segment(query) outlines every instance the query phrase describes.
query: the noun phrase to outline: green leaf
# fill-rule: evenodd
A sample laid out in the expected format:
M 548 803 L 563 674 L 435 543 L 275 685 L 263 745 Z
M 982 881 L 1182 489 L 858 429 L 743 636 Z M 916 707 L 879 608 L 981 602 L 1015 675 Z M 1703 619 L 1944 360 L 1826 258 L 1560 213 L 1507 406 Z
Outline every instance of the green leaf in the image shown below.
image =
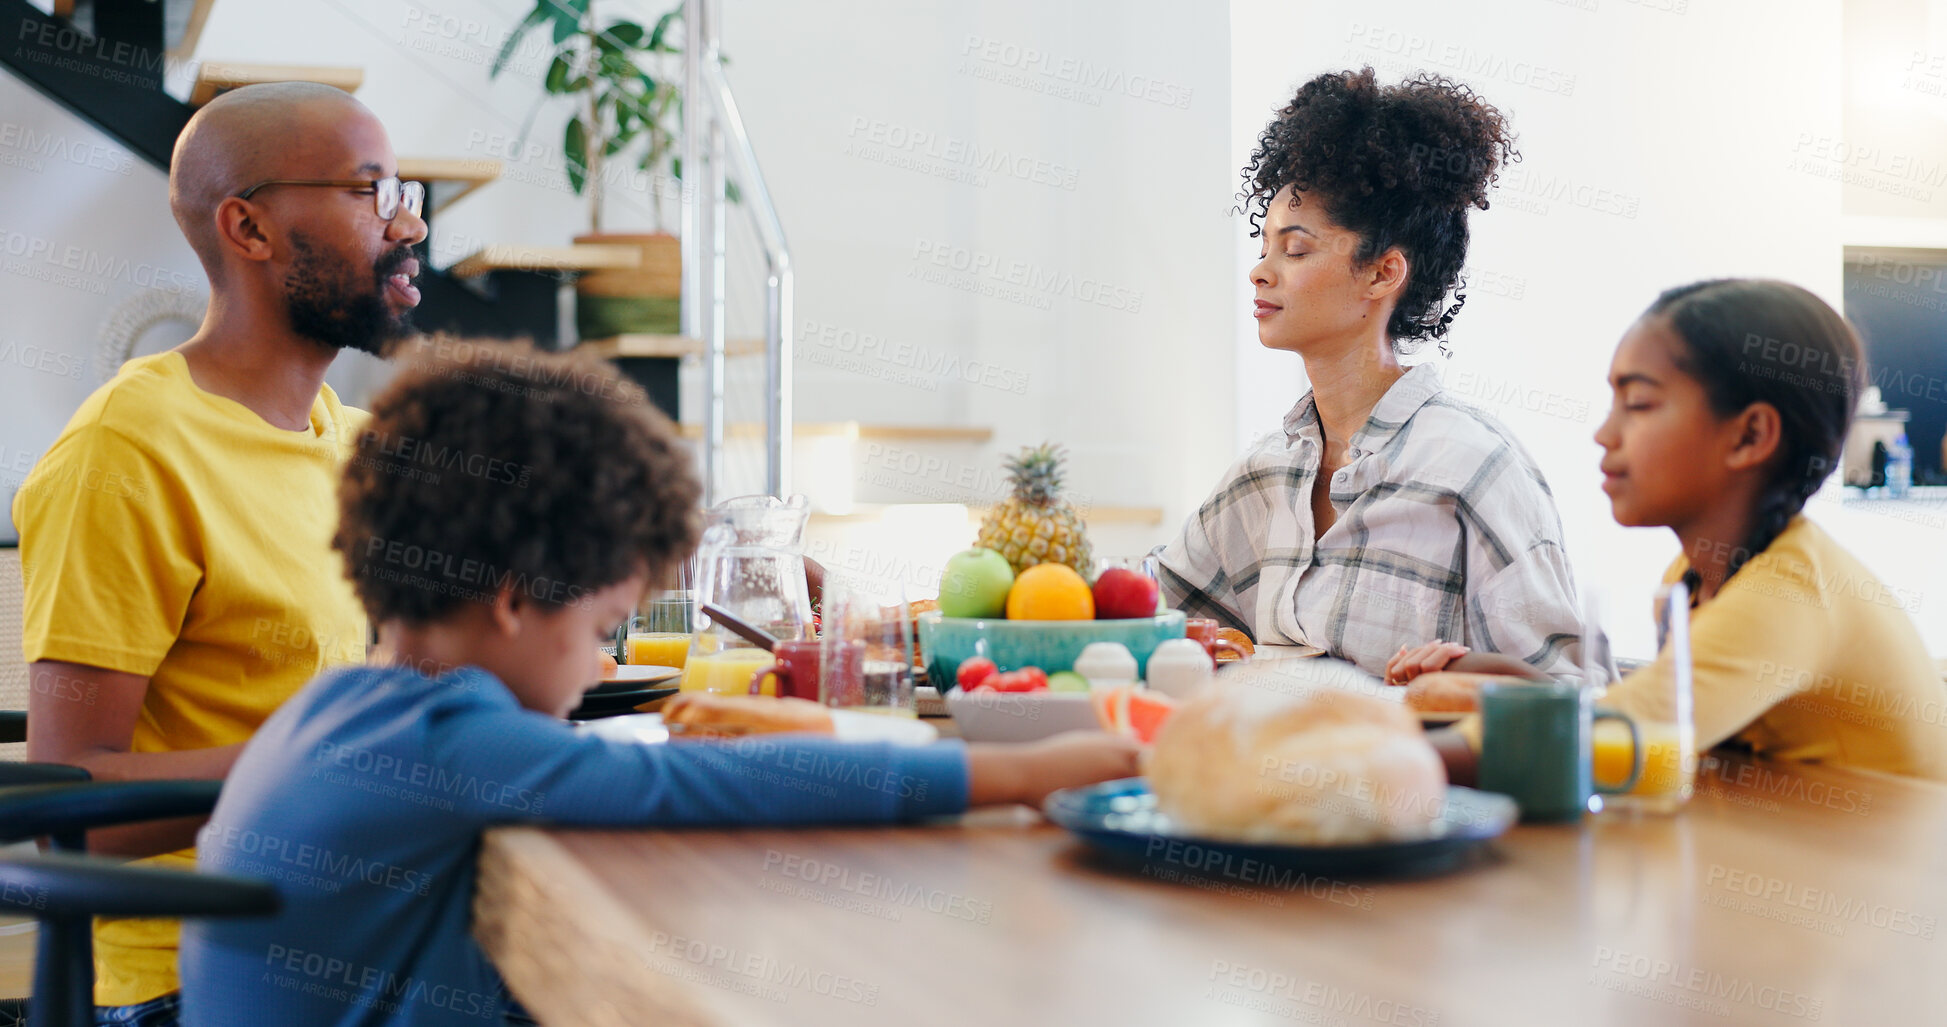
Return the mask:
M 682 8 L 680 5 L 661 16 L 652 31 L 646 49 L 653 51 L 674 50 L 666 45 L 666 36 L 668 31 L 672 24 L 680 18 Z
M 623 48 L 636 49 L 641 48 L 645 30 L 640 24 L 629 21 L 619 21 L 612 24 L 600 34 L 604 38 Z
M 626 111 L 629 115 L 645 123 L 652 124 L 656 121 L 651 103 L 651 95 L 637 95 L 624 92 L 621 96 L 618 105 L 618 112 Z
M 625 79 L 633 76 L 637 69 L 627 55 L 611 51 L 602 53 L 599 59 L 599 74 L 611 79 Z
M 679 182 L 682 178 L 682 159 L 679 155 L 671 158 L 672 177 Z
M 725 183 L 725 195 L 727 200 L 734 204 L 741 203 L 741 192 L 734 180 L 726 178 Z
M 610 139 L 604 148 L 604 156 L 613 156 L 625 148 L 632 142 L 639 132 L 639 128 L 629 128 L 620 130 Z
M 540 0 L 536 7 L 529 12 L 503 43 L 490 68 L 490 79 L 496 77 L 502 70 L 528 32 L 548 18 L 548 8 L 549 0 Z
M 579 30 L 579 23 L 575 15 L 565 12 L 558 6 L 554 8 L 553 42 L 558 45 L 563 43 L 576 34 Z
M 568 122 L 564 136 L 564 153 L 566 157 L 566 169 L 574 192 L 578 194 L 582 193 L 587 175 L 587 137 L 585 128 L 580 118 L 576 117 Z
M 556 55 L 545 76 L 544 87 L 547 92 L 553 94 L 561 94 L 569 91 L 568 78 L 572 70 L 571 58 L 572 51 L 564 50 Z

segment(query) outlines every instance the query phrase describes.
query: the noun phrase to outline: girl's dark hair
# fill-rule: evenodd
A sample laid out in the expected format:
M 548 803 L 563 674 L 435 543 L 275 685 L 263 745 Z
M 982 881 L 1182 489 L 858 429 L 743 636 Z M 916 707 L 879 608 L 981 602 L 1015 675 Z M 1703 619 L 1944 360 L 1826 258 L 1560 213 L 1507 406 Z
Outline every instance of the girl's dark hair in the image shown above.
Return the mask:
M 1761 401 L 1777 409 L 1781 423 L 1780 453 L 1758 504 L 1751 534 L 1733 553 L 1727 577 L 1772 543 L 1839 462 L 1865 376 L 1862 346 L 1854 328 L 1825 302 L 1805 288 L 1775 280 L 1719 279 L 1672 288 L 1659 295 L 1643 316 L 1663 318 L 1683 346 L 1678 365 L 1701 384 L 1716 416 L 1730 417 Z
M 490 603 L 506 587 L 544 606 L 563 606 L 645 570 L 655 586 L 695 547 L 699 532 L 701 487 L 675 426 L 652 406 L 642 388 L 588 352 L 548 353 L 521 343 L 435 340 L 378 395 L 339 485 L 340 524 L 332 541 L 371 620 L 425 623 L 442 618 L 470 601 Z
M 1249 163 L 1243 169 L 1244 189 L 1238 196 L 1257 237 L 1272 198 L 1287 185 L 1318 200 L 1334 223 L 1361 237 L 1352 263 L 1362 267 L 1395 246 L 1406 256 L 1410 274 L 1386 329 L 1396 344 L 1443 338 L 1464 301 L 1462 271 L 1468 244 L 1467 210 L 1488 208 L 1487 194 L 1505 163 L 1518 160 L 1504 115 L 1465 86 L 1443 77 L 1424 74 L 1382 89 L 1371 68 L 1322 75 L 1304 84 L 1264 130 Z M 1443 309 L 1448 291 L 1456 293 L 1452 307 Z

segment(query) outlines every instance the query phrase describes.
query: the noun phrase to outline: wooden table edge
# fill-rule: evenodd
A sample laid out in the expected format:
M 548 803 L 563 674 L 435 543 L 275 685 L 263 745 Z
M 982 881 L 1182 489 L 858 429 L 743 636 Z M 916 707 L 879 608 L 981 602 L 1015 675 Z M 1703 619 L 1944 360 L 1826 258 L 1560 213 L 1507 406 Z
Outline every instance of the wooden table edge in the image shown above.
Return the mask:
M 622 1027 L 641 1023 L 713 1025 L 731 1023 L 694 987 L 653 968 L 647 960 L 657 947 L 653 933 L 623 911 L 626 907 L 546 830 L 534 827 L 508 827 L 489 830 L 483 838 L 474 903 L 474 936 L 522 1005 L 541 1023 L 566 1023 Z M 618 1006 L 609 987 L 618 983 L 628 990 L 626 1008 Z M 576 955 L 598 951 L 605 966 L 589 966 Z M 599 936 L 600 945 L 565 937 L 564 933 Z M 568 915 L 545 916 L 547 910 L 570 911 Z

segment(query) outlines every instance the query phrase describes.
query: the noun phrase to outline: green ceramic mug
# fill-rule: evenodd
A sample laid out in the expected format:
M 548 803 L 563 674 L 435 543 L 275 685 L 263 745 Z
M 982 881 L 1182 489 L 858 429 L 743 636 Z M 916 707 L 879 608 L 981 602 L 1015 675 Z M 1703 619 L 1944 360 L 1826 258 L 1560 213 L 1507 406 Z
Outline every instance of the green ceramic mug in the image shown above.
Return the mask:
M 1477 781 L 1481 789 L 1505 794 L 1515 799 L 1524 822 L 1574 820 L 1587 811 L 1592 794 L 1621 794 L 1635 785 L 1642 771 L 1642 749 L 1636 724 L 1625 714 L 1611 710 L 1591 710 L 1577 684 L 1570 681 L 1535 682 L 1511 679 L 1488 682 L 1481 687 L 1482 748 Z M 1635 756 L 1629 778 L 1615 785 L 1597 785 L 1592 778 L 1592 722 L 1603 719 L 1619 720 L 1628 727 Z

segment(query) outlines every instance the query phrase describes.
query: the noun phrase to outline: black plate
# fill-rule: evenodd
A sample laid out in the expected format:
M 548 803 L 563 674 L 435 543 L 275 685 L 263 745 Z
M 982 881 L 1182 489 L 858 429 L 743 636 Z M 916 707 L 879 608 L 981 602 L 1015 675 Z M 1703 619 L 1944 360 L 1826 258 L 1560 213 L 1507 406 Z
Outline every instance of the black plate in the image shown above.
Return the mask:
M 1408 841 L 1311 846 L 1237 842 L 1200 838 L 1186 834 L 1159 810 L 1144 778 L 1133 778 L 1054 792 L 1043 805 L 1049 819 L 1117 862 L 1143 867 L 1145 874 L 1165 879 L 1206 880 L 1237 879 L 1249 884 L 1276 884 L 1263 870 L 1291 873 L 1371 876 L 1434 873 L 1458 867 L 1478 848 L 1513 825 L 1519 812 L 1510 797 L 1449 785 L 1442 814 L 1426 837 Z M 1240 879 L 1239 874 L 1260 876 L 1257 880 Z
M 601 682 L 592 687 L 587 694 L 607 694 L 639 691 L 652 688 L 665 687 L 681 678 L 681 670 L 677 668 L 676 672 L 664 677 L 645 680 L 617 680 Z
M 583 720 L 635 712 L 635 707 L 648 702 L 674 695 L 680 690 L 676 686 L 650 688 L 624 692 L 589 692 L 584 694 L 582 704 L 569 714 L 570 720 Z

